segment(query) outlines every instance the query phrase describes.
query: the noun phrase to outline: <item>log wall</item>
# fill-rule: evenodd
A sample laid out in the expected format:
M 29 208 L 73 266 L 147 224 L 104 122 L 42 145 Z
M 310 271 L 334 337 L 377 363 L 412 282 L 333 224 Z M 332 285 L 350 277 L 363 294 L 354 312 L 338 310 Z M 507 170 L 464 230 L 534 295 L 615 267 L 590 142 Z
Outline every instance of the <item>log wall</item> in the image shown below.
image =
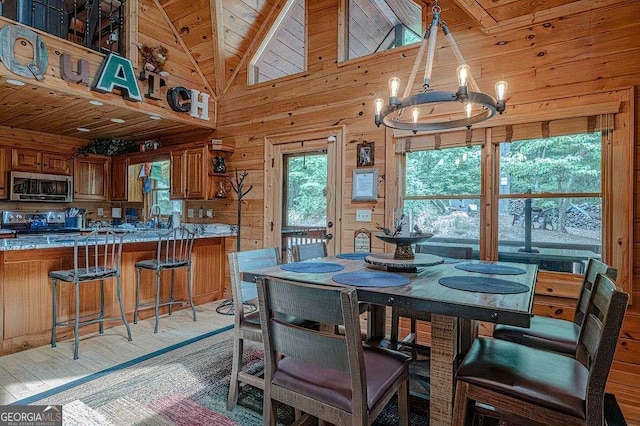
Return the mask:
M 346 133 L 342 155 L 344 167 L 341 205 L 342 217 L 342 244 L 339 251 L 352 250 L 353 231 L 362 226 L 355 222 L 355 209 L 372 208 L 372 223 L 387 223 L 389 214 L 396 202 L 397 194 L 385 193 L 385 172 L 390 167 L 384 162 L 390 154 L 391 137 L 373 124 L 373 100 L 378 97 L 386 98 L 388 78 L 398 71 L 402 80 L 406 81 L 417 47 L 406 47 L 341 64 L 337 64 L 338 1 L 329 0 L 308 2 L 308 70 L 302 75 L 247 88 L 246 69 L 242 69 L 219 105 L 217 137 L 236 144 L 236 151 L 228 165 L 248 172 L 254 188 L 243 208 L 242 250 L 260 247 L 264 236 L 265 223 L 262 214 L 265 204 L 275 202 L 263 192 L 264 170 L 264 140 L 266 136 L 333 126 L 344 126 Z M 517 116 L 518 108 L 544 109 L 549 101 L 630 88 L 634 88 L 634 102 L 623 106 L 632 114 L 640 105 L 636 86 L 640 72 L 640 49 L 635 36 L 640 28 L 640 2 L 630 1 L 618 5 L 566 16 L 548 22 L 486 35 L 473 26 L 451 28 L 481 88 L 490 89 L 494 81 L 504 78 L 509 81 L 509 112 Z M 634 303 L 629 309 L 619 341 L 619 346 L 610 382 L 636 386 L 640 383 L 640 303 Z M 355 164 L 356 144 L 363 140 L 375 142 L 375 166 L 380 170 L 379 197 L 376 203 L 351 203 L 351 172 Z M 540 274 L 546 294 L 536 296 L 535 313 L 570 318 L 577 291 L 575 282 L 567 295 L 556 278 Z M 632 297 L 637 301 L 640 294 L 640 192 L 637 183 L 634 188 L 613 188 L 623 197 L 634 200 L 633 241 Z M 450 49 L 438 49 L 432 80 L 441 85 L 453 84 L 455 65 Z M 635 137 L 635 182 L 640 178 L 640 145 Z M 634 113 L 635 135 L 640 134 L 640 122 Z M 373 240 L 373 251 L 383 251 L 382 243 Z M 228 216 L 231 221 L 235 207 L 230 203 Z

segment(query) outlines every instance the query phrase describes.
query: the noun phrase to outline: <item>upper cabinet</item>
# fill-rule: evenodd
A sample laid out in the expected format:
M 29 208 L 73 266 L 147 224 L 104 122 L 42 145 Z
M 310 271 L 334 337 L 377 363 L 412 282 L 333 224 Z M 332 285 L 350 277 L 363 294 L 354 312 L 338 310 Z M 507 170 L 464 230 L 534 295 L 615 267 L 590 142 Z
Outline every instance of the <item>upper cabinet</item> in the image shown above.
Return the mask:
M 111 201 L 143 202 L 143 189 L 139 175 L 142 164 L 132 164 L 132 158 L 123 156 L 117 156 L 111 158 Z
M 0 147 L 0 199 L 4 199 L 8 198 L 9 191 L 8 190 L 8 175 L 7 171 L 9 166 L 8 155 L 9 148 L 5 147 Z
M 171 172 L 170 199 L 205 199 L 207 192 L 207 173 L 208 151 L 206 146 L 204 147 L 189 148 L 171 151 Z
M 26 149 L 14 148 L 11 153 L 11 170 L 29 172 L 67 175 L 71 175 L 71 161 L 70 156 L 63 154 L 44 152 Z
M 199 200 L 218 198 L 218 185 L 222 179 L 226 182 L 227 173 L 215 173 L 214 159 L 221 157 L 226 161 L 228 154 L 233 152 L 233 147 L 221 146 L 214 148 L 203 146 L 187 147 L 171 151 L 170 198 L 176 200 L 180 199 Z
M 128 201 L 128 177 L 129 159 L 126 157 L 112 157 L 111 174 L 111 201 Z
M 186 198 L 186 176 L 185 172 L 186 168 L 185 159 L 185 150 L 177 150 L 171 152 L 170 188 L 170 199 L 180 200 Z
M 74 200 L 83 201 L 105 201 L 109 200 L 110 166 L 111 161 L 110 157 L 102 156 L 89 156 L 87 157 L 76 157 L 74 160 Z
M 208 157 L 206 148 L 194 148 L 185 150 L 186 178 L 186 199 L 206 199 L 207 179 L 207 163 Z

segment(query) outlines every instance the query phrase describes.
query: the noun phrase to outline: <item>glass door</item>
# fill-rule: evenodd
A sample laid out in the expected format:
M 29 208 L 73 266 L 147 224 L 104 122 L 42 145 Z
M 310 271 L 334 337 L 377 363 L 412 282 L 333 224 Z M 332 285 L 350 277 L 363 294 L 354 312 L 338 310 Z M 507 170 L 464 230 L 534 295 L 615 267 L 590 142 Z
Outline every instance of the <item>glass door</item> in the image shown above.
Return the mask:
M 295 245 L 327 241 L 327 155 L 326 150 L 315 151 L 290 154 L 285 154 L 283 158 L 283 184 L 281 246 L 284 260 L 291 261 L 291 248 Z M 333 235 L 329 233 L 329 240 Z

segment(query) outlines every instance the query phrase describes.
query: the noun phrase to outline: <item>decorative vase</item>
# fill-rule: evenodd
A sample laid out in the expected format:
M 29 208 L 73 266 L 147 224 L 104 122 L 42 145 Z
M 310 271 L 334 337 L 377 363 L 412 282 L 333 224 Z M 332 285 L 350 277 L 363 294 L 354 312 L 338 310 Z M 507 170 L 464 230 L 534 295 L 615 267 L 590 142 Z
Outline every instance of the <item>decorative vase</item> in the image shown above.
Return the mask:
M 212 161 L 213 172 L 216 173 L 226 173 L 226 168 L 225 161 L 223 157 L 218 155 Z
M 415 255 L 412 248 L 412 244 L 416 244 L 425 240 L 433 236 L 431 233 L 423 234 L 422 235 L 401 237 L 402 236 L 378 235 L 375 236 L 384 242 L 396 245 L 396 249 L 394 253 L 393 259 L 400 260 L 411 260 L 415 258 Z

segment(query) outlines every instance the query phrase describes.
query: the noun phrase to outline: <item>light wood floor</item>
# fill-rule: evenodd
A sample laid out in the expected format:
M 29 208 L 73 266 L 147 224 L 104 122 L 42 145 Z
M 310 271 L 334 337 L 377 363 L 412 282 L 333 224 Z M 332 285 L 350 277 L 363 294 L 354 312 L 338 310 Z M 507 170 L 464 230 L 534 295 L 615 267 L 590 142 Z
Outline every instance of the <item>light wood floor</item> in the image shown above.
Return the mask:
M 124 325 L 106 329 L 103 335 L 93 334 L 81 336 L 79 359 L 73 361 L 73 339 L 58 341 L 56 349 L 48 345 L 0 357 L 0 405 L 4 405 L 45 391 L 88 375 L 108 368 L 231 324 L 234 317 L 218 314 L 215 310 L 219 303 L 213 302 L 196 307 L 197 321 L 193 323 L 190 309 L 177 310 L 171 317 L 161 316 L 158 334 L 153 333 L 154 319 L 150 318 L 140 321 L 136 324 L 130 323 L 133 341 L 127 341 Z
M 108 368 L 231 324 L 234 317 L 219 314 L 214 311 L 219 302 L 197 306 L 197 321 L 193 323 L 189 309 L 178 311 L 172 317 L 163 316 L 160 320 L 160 328 L 157 334 L 153 333 L 154 319 L 150 318 L 131 325 L 133 341 L 127 342 L 124 326 L 107 329 L 104 335 L 93 334 L 81 337 L 79 360 L 73 360 L 73 340 L 65 340 L 58 343 L 56 348 L 52 348 L 48 345 L 0 357 L 0 405 L 4 405 L 39 393 Z M 615 393 L 628 425 L 640 426 L 640 388 L 617 385 L 608 386 L 608 391 Z

